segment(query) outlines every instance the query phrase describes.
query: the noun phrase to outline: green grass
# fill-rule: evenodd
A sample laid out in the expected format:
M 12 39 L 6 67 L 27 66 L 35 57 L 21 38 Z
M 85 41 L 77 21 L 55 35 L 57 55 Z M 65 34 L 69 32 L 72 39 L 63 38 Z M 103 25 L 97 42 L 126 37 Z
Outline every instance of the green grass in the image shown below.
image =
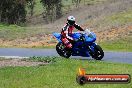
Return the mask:
M 123 51 L 132 52 L 132 39 L 131 41 L 132 37 L 132 36 L 127 36 L 129 37 L 119 38 L 121 39 L 116 39 L 112 41 L 113 40 L 107 41 L 106 41 L 99 43 L 104 50 L 115 51 Z
M 83 86 L 78 85 L 75 80 L 76 79 L 76 75 L 79 67 L 81 66 L 81 67 L 85 68 L 88 74 L 128 74 L 132 75 L 132 65 L 130 64 L 124 64 L 107 62 L 91 60 L 86 61 L 88 60 L 81 61 L 83 60 L 67 59 L 62 58 L 64 59 L 58 57 L 57 59 L 56 57 L 56 61 L 55 63 L 43 66 L 25 67 L 6 67 L 0 68 L 0 88 L 131 88 L 132 83 L 126 84 L 87 84 Z
M 26 35 L 26 31 L 28 31 L 24 28 L 16 25 L 12 25 L 0 24 L 0 38 L 1 38 L 5 39 L 10 40 L 18 38 L 23 37 Z
M 5 40 L 9 40 L 20 39 L 29 37 L 39 34 L 46 34 L 44 33 L 48 34 L 47 30 L 48 29 L 44 28 L 39 27 L 41 28 L 27 27 L 23 27 L 15 25 L 0 24 L 0 38 Z
M 97 19 L 93 20 L 89 20 L 88 23 L 92 22 L 93 25 L 98 29 L 108 29 L 112 27 L 118 27 L 124 25 L 126 25 L 130 24 L 131 26 L 132 22 L 132 9 L 130 9 L 125 11 L 117 13 L 116 13 L 112 15 L 108 16 L 105 16 L 96 20 Z
M 120 24 L 119 25 L 129 24 L 127 23 L 132 23 L 132 10 L 128 10 L 128 11 L 118 13 L 113 15 L 106 18 L 106 21 L 116 25 Z
M 108 17 L 108 21 L 115 22 L 113 23 L 118 23 L 125 24 L 129 22 L 132 22 L 132 10 L 129 11 L 123 12 L 122 12 L 115 14 L 110 17 Z

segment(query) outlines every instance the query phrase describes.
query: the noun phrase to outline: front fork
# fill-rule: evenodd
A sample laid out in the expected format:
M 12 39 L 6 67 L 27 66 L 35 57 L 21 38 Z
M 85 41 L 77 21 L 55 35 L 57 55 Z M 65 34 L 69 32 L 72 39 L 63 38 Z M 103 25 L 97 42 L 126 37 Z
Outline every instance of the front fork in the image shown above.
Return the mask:
M 88 45 L 88 50 L 91 56 L 93 56 L 93 55 L 95 52 L 95 46 L 98 44 L 96 43 L 92 43 L 89 47 Z

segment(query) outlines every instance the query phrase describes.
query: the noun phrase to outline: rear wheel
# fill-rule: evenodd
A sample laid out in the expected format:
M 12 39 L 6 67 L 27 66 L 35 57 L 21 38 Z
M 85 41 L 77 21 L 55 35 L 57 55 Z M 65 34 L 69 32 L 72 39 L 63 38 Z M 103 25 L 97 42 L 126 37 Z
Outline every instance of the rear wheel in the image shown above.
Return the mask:
M 104 53 L 102 49 L 99 45 L 96 45 L 94 48 L 94 52 L 90 52 L 90 54 L 92 57 L 93 58 L 97 60 L 101 60 L 104 56 Z
M 66 48 L 64 44 L 62 43 L 58 43 L 56 46 L 56 50 L 59 55 L 63 57 L 68 58 L 71 56 L 71 50 L 67 49 Z

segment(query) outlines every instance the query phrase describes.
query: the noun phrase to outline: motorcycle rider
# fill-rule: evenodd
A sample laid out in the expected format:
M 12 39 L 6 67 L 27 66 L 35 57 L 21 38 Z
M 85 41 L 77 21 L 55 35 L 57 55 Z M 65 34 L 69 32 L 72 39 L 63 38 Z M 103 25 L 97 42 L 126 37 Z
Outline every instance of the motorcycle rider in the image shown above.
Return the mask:
M 74 39 L 71 35 L 73 34 L 74 27 L 75 28 L 81 31 L 84 31 L 82 27 L 81 27 L 77 24 L 75 22 L 75 17 L 73 16 L 68 16 L 67 21 L 67 22 L 62 29 L 61 34 L 62 35 L 61 38 L 62 41 L 68 49 L 71 49 L 72 47 L 73 42 L 76 42 L 77 40 L 78 39 Z

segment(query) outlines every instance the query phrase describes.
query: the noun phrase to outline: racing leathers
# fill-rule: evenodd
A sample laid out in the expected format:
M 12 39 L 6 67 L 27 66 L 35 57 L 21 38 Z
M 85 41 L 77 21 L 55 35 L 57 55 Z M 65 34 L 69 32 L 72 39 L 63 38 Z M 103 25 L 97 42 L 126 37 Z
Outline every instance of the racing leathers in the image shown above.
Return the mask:
M 61 35 L 62 35 L 61 38 L 62 41 L 67 48 L 71 49 L 73 45 L 72 44 L 73 41 L 75 41 L 75 38 L 74 40 L 72 36 L 71 36 L 73 33 L 74 28 L 75 28 L 81 31 L 84 31 L 79 25 L 75 23 L 72 25 L 71 25 L 67 23 L 66 23 L 64 27 L 62 28 Z

